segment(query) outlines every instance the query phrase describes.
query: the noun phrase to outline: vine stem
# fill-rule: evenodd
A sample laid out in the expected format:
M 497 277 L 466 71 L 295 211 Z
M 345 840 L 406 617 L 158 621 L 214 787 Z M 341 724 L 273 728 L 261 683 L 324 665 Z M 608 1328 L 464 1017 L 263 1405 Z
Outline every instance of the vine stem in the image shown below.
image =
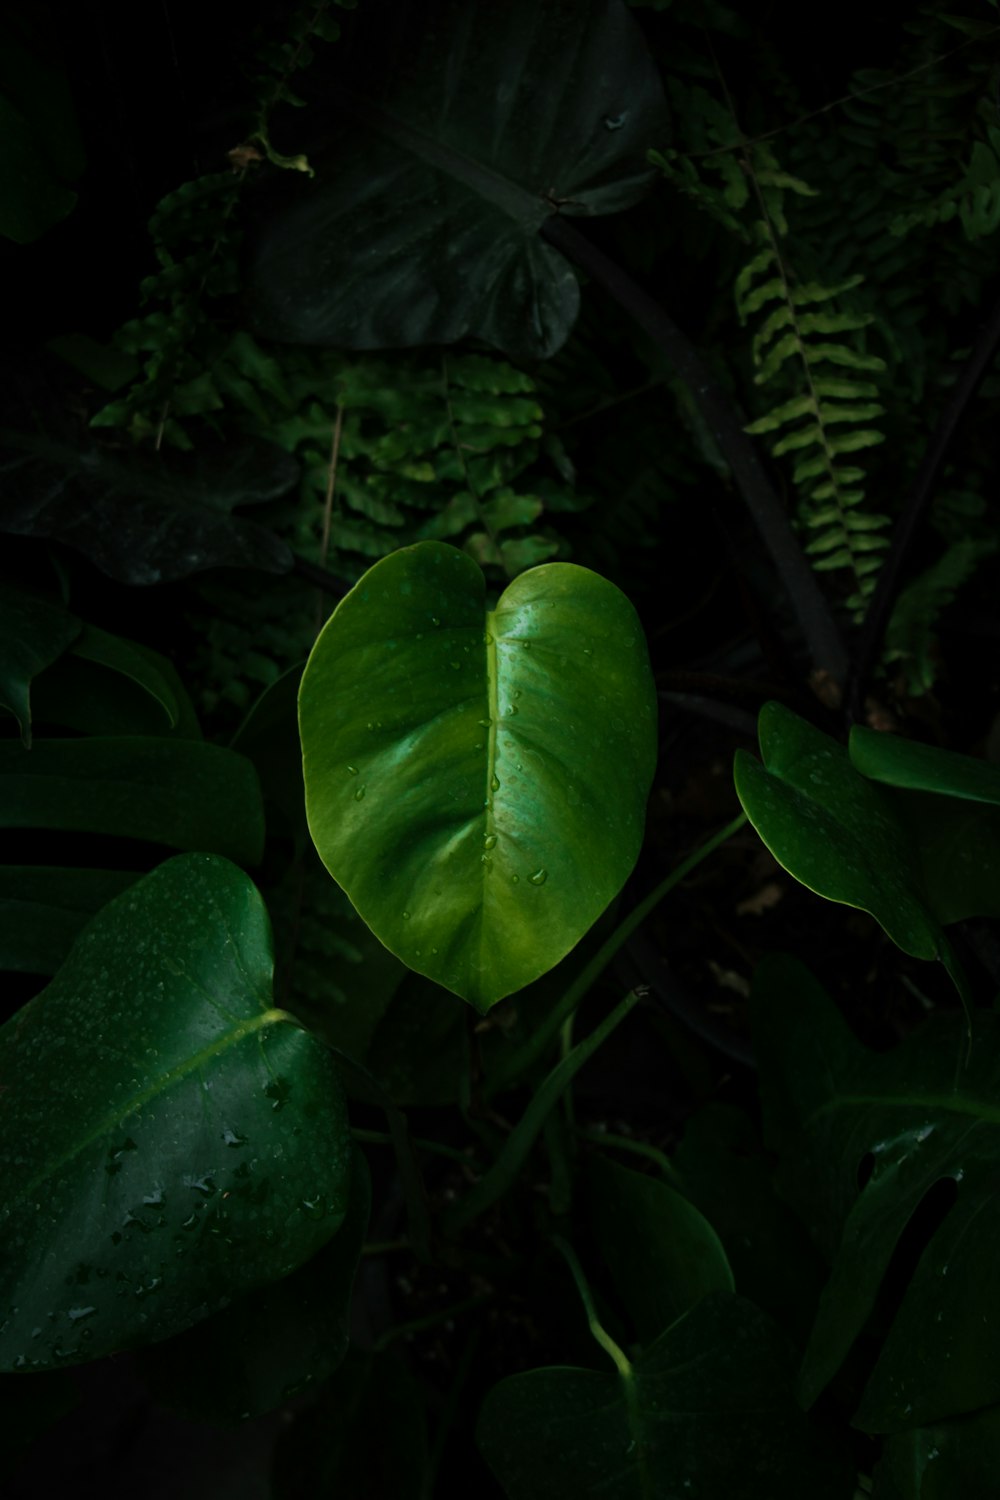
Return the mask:
M 486 1090 L 487 1101 L 519 1079 L 541 1058 L 551 1041 L 575 1011 L 581 1000 L 615 955 L 666 895 L 710 854 L 748 822 L 746 814 L 741 812 L 684 860 L 639 903 L 619 925 L 567 989 L 559 1002 L 538 1026 L 526 1043 L 498 1067 Z
M 861 720 L 866 686 L 875 664 L 898 592 L 900 577 L 910 552 L 915 534 L 932 498 L 944 461 L 966 411 L 1000 346 L 1000 302 L 998 298 L 985 322 L 927 445 L 893 532 L 892 539 L 863 623 L 847 694 L 848 713 L 852 723 Z
M 786 589 L 797 616 L 815 668 L 824 669 L 837 683 L 844 684 L 849 659 L 831 610 L 750 440 L 699 351 L 658 303 L 636 283 L 628 273 L 559 214 L 546 219 L 540 231 L 543 238 L 575 262 L 600 284 L 665 352 L 682 380 L 687 384 L 730 469 L 733 478 Z
M 570 1245 L 562 1236 L 552 1235 L 551 1242 L 563 1257 L 571 1272 L 584 1309 L 590 1331 L 596 1342 L 610 1356 L 622 1378 L 630 1379 L 632 1375 L 632 1365 L 626 1354 L 604 1328 L 598 1317 L 590 1289 L 578 1257 Z

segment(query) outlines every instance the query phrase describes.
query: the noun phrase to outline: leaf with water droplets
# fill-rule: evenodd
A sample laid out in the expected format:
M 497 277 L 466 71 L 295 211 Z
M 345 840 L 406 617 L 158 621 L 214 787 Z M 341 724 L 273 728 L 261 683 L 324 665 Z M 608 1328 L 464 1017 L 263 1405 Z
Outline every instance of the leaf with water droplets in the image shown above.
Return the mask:
M 215 855 L 185 855 L 168 861 L 107 905 L 81 933 L 66 962 L 47 989 L 0 1029 L 0 1083 L 5 1119 L 0 1151 L 0 1370 L 27 1370 L 72 1363 L 169 1336 L 226 1306 L 242 1294 L 292 1272 L 336 1233 L 346 1209 L 351 1143 L 339 1079 L 329 1053 L 271 1000 L 271 930 L 260 895 L 242 871 Z
M 440 542 L 401 549 L 374 566 L 336 609 L 318 640 L 304 674 L 299 703 L 309 825 L 321 858 L 380 941 L 403 961 L 484 1010 L 549 970 L 570 950 L 619 891 L 637 858 L 656 753 L 656 698 L 644 640 L 632 605 L 616 587 L 587 569 L 557 562 L 521 574 L 488 612 L 482 571 L 467 555 Z M 362 807 L 356 802 L 346 766 L 359 766 L 368 792 Z M 441 623 L 435 634 L 418 641 L 415 626 L 432 607 Z M 497 706 L 517 697 L 518 716 L 504 715 Z M 608 709 L 595 721 L 592 708 L 602 694 Z

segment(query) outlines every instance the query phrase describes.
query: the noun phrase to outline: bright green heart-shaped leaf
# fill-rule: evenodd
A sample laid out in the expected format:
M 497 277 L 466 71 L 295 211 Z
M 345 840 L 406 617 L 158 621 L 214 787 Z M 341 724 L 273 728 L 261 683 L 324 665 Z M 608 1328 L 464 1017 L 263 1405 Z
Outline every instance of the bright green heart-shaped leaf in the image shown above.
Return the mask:
M 795 1402 L 783 1336 L 764 1314 L 742 1298 L 715 1293 L 682 1318 L 631 1365 L 628 1376 L 567 1367 L 535 1370 L 502 1380 L 487 1396 L 477 1428 L 477 1442 L 510 1500 L 647 1500 L 688 1495 L 750 1500 L 845 1500 L 849 1492 L 844 1471 Z
M 210 850 L 247 864 L 258 863 L 263 850 L 264 826 L 259 784 L 253 766 L 245 757 L 202 741 L 125 737 L 38 741 L 29 752 L 17 743 L 0 743 L 0 828 L 31 828 L 107 834 L 158 842 L 175 849 Z
M 747 751 L 737 751 L 734 768 L 736 790 L 747 816 L 776 860 L 800 882 L 823 897 L 870 912 L 902 951 L 927 960 L 943 955 L 947 942 L 920 888 L 916 853 L 888 798 L 852 765 L 847 751 L 833 739 L 773 701 L 761 709 L 758 728 L 763 765 Z
M 51 985 L 0 1030 L 0 1073 L 5 1123 L 0 1150 L 0 1369 L 27 1370 L 80 1361 L 176 1333 L 226 1306 L 243 1293 L 293 1272 L 338 1230 L 347 1207 L 351 1146 L 340 1083 L 330 1054 L 271 1000 L 271 929 L 254 885 L 235 866 L 213 856 L 189 855 L 170 860 L 110 904 L 90 923 Z
M 594 1156 L 587 1168 L 587 1200 L 595 1243 L 643 1344 L 650 1343 L 711 1292 L 732 1292 L 735 1286 L 725 1251 L 713 1227 L 690 1201 L 660 1179 Z
M 520 575 L 488 611 L 482 572 L 467 555 L 444 544 L 429 542 L 401 550 L 375 565 L 336 608 L 312 652 L 299 693 L 308 825 L 322 860 L 383 944 L 410 966 L 485 1010 L 552 967 L 576 943 L 622 886 L 641 848 L 645 804 L 656 759 L 656 700 L 643 634 L 633 607 L 618 589 L 589 570 L 567 564 L 547 564 Z
M 33 679 L 66 651 L 81 632 L 81 622 L 62 607 L 5 585 L 0 591 L 0 707 L 10 710 L 18 721 L 23 744 L 31 745 L 31 713 L 30 690 Z
M 283 173 L 251 239 L 248 298 L 255 327 L 267 336 L 297 343 L 369 348 L 446 344 L 473 335 L 522 360 L 548 357 L 563 344 L 580 303 L 577 279 L 566 259 L 538 236 L 543 221 L 558 209 L 576 215 L 612 214 L 636 202 L 656 175 L 645 155 L 669 130 L 666 102 L 657 66 L 623 0 L 509 0 L 497 5 L 431 0 L 412 10 L 389 0 L 371 0 L 354 18 L 351 41 L 319 58 L 302 83 L 324 136 L 309 156 L 316 176 Z
M 779 1184 L 833 1264 L 803 1367 L 802 1394 L 811 1403 L 835 1374 L 868 1318 L 897 1245 L 927 1194 L 935 1188 L 941 1207 L 885 1339 L 854 1422 L 869 1432 L 896 1431 L 966 1412 L 1000 1400 L 1000 1364 L 997 1360 L 995 1330 L 1000 1322 L 1000 1271 L 996 1253 L 1000 1221 L 1000 1015 L 977 1012 L 970 1057 L 965 1023 L 959 1015 L 939 1015 L 888 1053 L 874 1054 L 856 1042 L 834 1005 L 808 970 L 790 958 L 773 957 L 759 967 L 754 984 L 755 1034 L 769 1144 L 781 1153 Z M 859 1190 L 859 1172 L 871 1165 L 870 1177 Z
M 139 1360 L 142 1374 L 157 1400 L 198 1420 L 233 1422 L 254 1418 L 274 1409 L 306 1387 L 329 1377 L 341 1362 L 348 1348 L 351 1294 L 369 1219 L 371 1188 L 367 1164 L 361 1151 L 353 1150 L 350 1191 L 345 1220 L 334 1238 L 290 1276 L 244 1295 L 221 1312 L 165 1342 L 144 1351 Z

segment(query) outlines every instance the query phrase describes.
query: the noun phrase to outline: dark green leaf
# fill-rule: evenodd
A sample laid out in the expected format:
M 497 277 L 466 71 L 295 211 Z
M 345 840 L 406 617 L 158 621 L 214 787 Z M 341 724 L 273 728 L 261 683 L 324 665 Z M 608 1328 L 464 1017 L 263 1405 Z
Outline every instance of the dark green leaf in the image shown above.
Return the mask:
M 175 728 L 179 721 L 180 709 L 171 683 L 159 664 L 163 659 L 125 639 L 102 630 L 92 625 L 86 625 L 80 637 L 74 644 L 73 654 L 125 677 L 131 681 L 161 707 L 168 728 Z
M 256 1417 L 274 1409 L 307 1386 L 330 1376 L 347 1353 L 352 1286 L 368 1225 L 371 1181 L 364 1156 L 355 1148 L 346 1218 L 334 1238 L 306 1263 L 281 1280 L 240 1298 L 220 1313 L 141 1355 L 140 1367 L 156 1398 L 196 1419 L 234 1422 Z
M 795 1402 L 782 1336 L 765 1315 L 741 1298 L 718 1293 L 706 1299 L 659 1338 L 631 1368 L 630 1376 L 563 1367 L 531 1371 L 502 1380 L 487 1396 L 477 1429 L 477 1442 L 511 1500 L 658 1500 L 689 1495 L 744 1500 L 846 1500 L 851 1492 L 842 1466 L 830 1454 Z
M 0 530 L 13 534 L 49 538 L 76 548 L 108 575 L 125 584 L 146 585 L 174 580 L 215 567 L 241 567 L 283 574 L 293 563 L 287 544 L 256 523 L 231 513 L 236 507 L 278 498 L 292 488 L 299 469 L 293 457 L 273 445 L 245 442 L 217 447 L 201 445 L 195 453 L 130 454 L 126 459 L 102 448 L 80 449 L 6 431 L 2 435 Z
M 628 1311 L 643 1346 L 654 1341 L 662 1332 L 712 1292 L 733 1291 L 733 1279 L 726 1255 L 714 1229 L 693 1204 L 665 1182 L 595 1155 L 587 1168 L 588 1208 L 596 1244 L 617 1292 Z
M 67 956 L 81 928 L 92 915 L 139 878 L 137 872 L 73 868 L 16 866 L 0 866 L 0 968 L 47 975 L 54 974 Z
M 737 751 L 734 769 L 736 789 L 747 816 L 776 860 L 800 882 L 823 897 L 870 912 L 902 951 L 927 960 L 941 955 L 946 942 L 920 888 L 916 854 L 887 797 L 852 766 L 847 751 L 824 733 L 773 701 L 763 706 L 758 720 L 763 767 L 748 751 Z
M 352 348 L 407 347 L 477 336 L 518 359 L 542 359 L 561 347 L 576 317 L 580 293 L 573 269 L 537 232 L 556 207 L 576 216 L 615 213 L 637 201 L 655 175 L 645 154 L 667 132 L 667 110 L 658 70 L 622 0 L 508 0 L 504 5 L 470 5 L 461 0 L 434 0 L 414 11 L 385 0 L 361 7 L 352 47 L 323 55 L 322 95 L 312 107 L 336 131 L 329 147 L 309 154 L 317 175 L 279 183 L 279 203 L 267 203 L 249 257 L 250 307 L 258 331 L 284 341 Z
M 855 725 L 851 732 L 849 748 L 851 762 L 865 777 L 893 787 L 934 793 L 1000 807 L 1000 767 L 975 758 Z
M 522 574 L 503 594 L 495 611 L 486 611 L 484 576 L 465 553 L 432 541 L 398 551 L 372 568 L 333 613 L 309 660 L 299 694 L 309 827 L 322 859 L 383 944 L 409 965 L 485 1009 L 549 969 L 578 941 L 621 887 L 637 856 L 656 751 L 656 701 L 641 628 L 630 603 L 615 587 L 586 569 L 555 563 Z
M 28 752 L 16 743 L 0 743 L 0 827 L 46 829 L 107 834 L 158 842 L 175 849 L 212 851 L 249 865 L 260 861 L 263 847 L 264 827 L 259 785 L 253 766 L 241 755 L 201 741 L 123 737 L 40 741 Z
M 753 1121 L 737 1107 L 711 1102 L 689 1119 L 672 1161 L 682 1174 L 684 1192 L 704 1213 L 719 1236 L 732 1269 L 736 1290 L 749 1298 L 789 1331 L 799 1346 L 804 1347 L 824 1278 L 823 1262 L 795 1216 L 773 1190 L 773 1165 L 764 1155 Z
M 1000 1471 L 1000 1408 L 994 1406 L 969 1416 L 893 1434 L 885 1442 L 875 1476 L 873 1500 L 988 1500 L 996 1491 L 997 1476 Z
M 31 745 L 31 711 L 30 692 L 33 679 L 60 656 L 81 633 L 81 622 L 62 607 L 5 585 L 0 590 L 0 707 L 8 708 L 19 722 L 23 744 Z
M 254 1288 L 287 1275 L 318 1251 L 339 1228 L 347 1206 L 351 1151 L 342 1091 L 330 1054 L 272 1004 L 270 927 L 259 894 L 239 869 L 213 856 L 190 855 L 168 861 L 95 916 L 52 984 L 0 1030 L 0 1078 L 6 1119 L 0 1154 L 3 1251 L 0 1266 L 0 1369 L 25 1370 L 81 1361 L 180 1332 Z
M 291 668 L 267 687 L 255 701 L 231 742 L 231 748 L 248 757 L 258 771 L 265 800 L 280 811 L 295 842 L 304 844 L 307 837 L 302 761 L 298 739 L 297 700 L 304 663 Z
M 935 1017 L 888 1054 L 873 1054 L 857 1042 L 815 978 L 795 960 L 775 956 L 760 966 L 754 983 L 755 1032 L 770 1144 L 782 1151 L 779 1182 L 833 1265 L 802 1371 L 803 1396 L 811 1403 L 837 1371 L 873 1309 L 879 1290 L 901 1236 L 932 1187 L 945 1182 L 955 1197 L 931 1233 L 902 1297 L 854 1420 L 867 1431 L 896 1431 L 965 1412 L 1000 1400 L 1000 1366 L 996 1361 L 994 1331 L 1000 1319 L 1000 1287 L 995 1246 L 1000 1235 L 1000 1016 L 977 1012 L 970 1059 L 965 1024 L 958 1014 Z M 870 1178 L 859 1190 L 859 1173 L 870 1164 Z

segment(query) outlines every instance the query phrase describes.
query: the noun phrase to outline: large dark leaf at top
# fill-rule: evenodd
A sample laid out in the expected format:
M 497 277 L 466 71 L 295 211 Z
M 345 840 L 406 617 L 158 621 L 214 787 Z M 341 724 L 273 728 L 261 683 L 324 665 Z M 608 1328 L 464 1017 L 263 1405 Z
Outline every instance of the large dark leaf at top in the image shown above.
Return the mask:
M 298 479 L 297 461 L 275 445 L 247 442 L 199 448 L 196 453 L 118 454 L 104 448 L 85 448 L 5 431 L 0 433 L 0 532 L 53 539 L 84 553 L 100 570 L 123 584 L 146 585 L 171 581 L 215 567 L 239 567 L 282 573 L 291 569 L 292 557 L 286 543 L 260 524 L 232 513 L 236 507 L 281 498 Z
M 575 319 L 579 298 L 578 280 L 563 257 L 539 238 L 540 225 L 555 211 L 588 216 L 616 213 L 637 201 L 652 178 L 645 151 L 665 137 L 667 108 L 657 69 L 623 0 L 475 0 L 369 0 L 342 45 L 331 50 L 320 96 L 308 113 L 323 120 L 324 138 L 311 145 L 312 179 L 284 173 L 276 201 L 265 201 L 252 242 L 248 269 L 251 316 L 258 332 L 284 341 L 352 348 L 407 347 L 477 336 L 517 359 L 548 357 L 562 345 Z

